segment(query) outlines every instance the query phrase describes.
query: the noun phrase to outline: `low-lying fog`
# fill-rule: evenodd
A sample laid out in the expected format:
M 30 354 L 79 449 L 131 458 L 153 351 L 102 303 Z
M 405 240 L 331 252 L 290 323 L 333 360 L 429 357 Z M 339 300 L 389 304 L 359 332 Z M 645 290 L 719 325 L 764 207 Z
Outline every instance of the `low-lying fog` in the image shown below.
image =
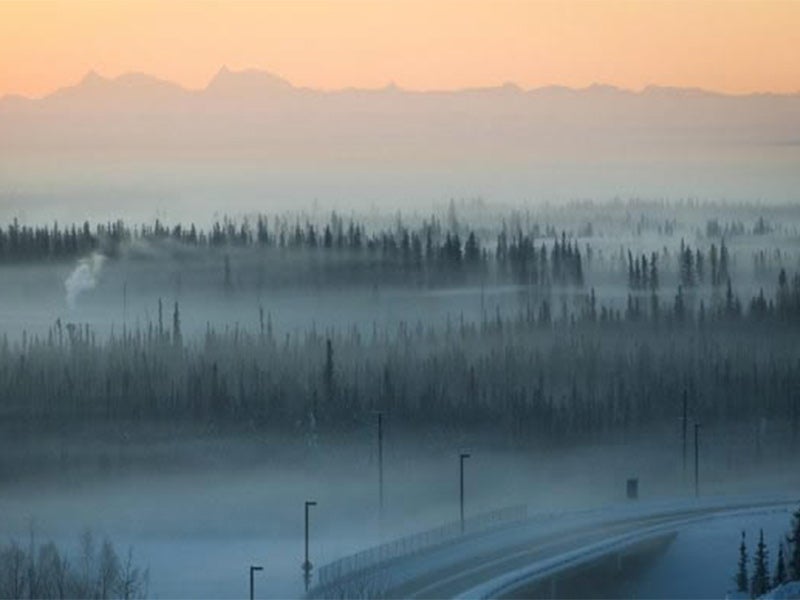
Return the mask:
M 695 310 L 702 299 L 711 306 L 710 246 L 727 243 L 733 290 L 745 304 L 762 289 L 769 296 L 774 291 L 781 267 L 791 275 L 800 265 L 800 217 L 790 206 L 678 204 L 616 203 L 500 213 L 478 201 L 452 205 L 443 216 L 395 218 L 365 214 L 362 223 L 371 223 L 371 233 L 389 232 L 395 235 L 400 228 L 455 226 L 464 239 L 469 231 L 477 232 L 482 249 L 489 253 L 489 269 L 457 280 L 430 274 L 386 278 L 372 258 L 373 277 L 357 264 L 363 259 L 346 254 L 329 256 L 321 249 L 215 247 L 198 249 L 173 242 L 141 239 L 123 245 L 119 256 L 109 258 L 101 249 L 70 259 L 0 264 L 4 284 L 0 289 L 0 330 L 15 338 L 23 332 L 42 335 L 57 321 L 88 324 L 106 336 L 113 327 L 144 328 L 157 320 L 159 300 L 167 317 L 179 302 L 184 333 L 204 333 L 207 327 L 257 329 L 262 309 L 279 334 L 334 328 L 346 330 L 356 326 L 369 334 L 374 327 L 394 329 L 398 323 L 438 327 L 450 321 L 480 321 L 484 316 L 511 315 L 537 308 L 544 296 L 541 287 L 500 275 L 492 264 L 499 232 L 506 231 L 510 239 L 525 234 L 552 253 L 554 240 L 564 231 L 583 255 L 583 283 L 546 290 L 555 313 L 566 300 L 569 313 L 577 312 L 592 288 L 599 302 L 624 311 L 628 294 L 628 254 L 658 257 L 660 302 L 670 306 L 680 283 L 680 245 L 704 254 L 706 269 L 698 268 L 698 287 L 685 290 Z M 282 219 L 273 219 L 270 226 L 287 228 L 316 226 L 319 235 L 331 216 L 289 213 Z M 766 230 L 756 236 L 749 233 L 763 218 Z M 707 236 L 709 223 L 719 227 L 720 234 Z M 649 294 L 632 292 L 649 303 Z M 254 217 L 240 221 L 252 228 Z M 347 219 L 359 223 L 358 215 Z
M 624 436 L 577 448 L 537 446 L 524 452 L 507 447 L 507 441 L 486 436 L 398 432 L 387 421 L 385 445 L 385 520 L 379 521 L 375 425 L 366 422 L 346 441 L 320 437 L 315 444 L 275 434 L 205 435 L 201 432 L 161 435 L 132 426 L 86 429 L 81 442 L 64 433 L 41 436 L 36 444 L 20 435 L 7 437 L 4 443 L 4 493 L 0 502 L 4 537 L 27 541 L 32 522 L 37 538 L 51 538 L 73 548 L 85 526 L 110 537 L 120 547 L 132 546 L 138 563 L 149 565 L 152 597 L 242 597 L 247 593 L 247 566 L 254 564 L 266 568 L 257 585 L 259 597 L 295 597 L 303 592 L 300 566 L 303 559 L 303 502 L 309 498 L 320 503 L 311 512 L 311 560 L 317 566 L 374 544 L 458 519 L 458 452 L 466 449 L 473 453 L 466 466 L 465 489 L 467 515 L 526 502 L 532 512 L 552 512 L 624 502 L 625 479 L 638 475 L 642 500 L 692 495 L 691 476 L 682 477 L 679 426 L 642 436 Z M 782 457 L 783 440 L 765 438 L 756 460 L 752 431 L 743 430 L 741 440 L 732 441 L 712 430 L 704 434 L 702 466 L 703 494 L 742 493 L 792 489 L 800 478 Z
M 690 440 L 688 474 L 683 468 L 681 400 L 685 398 L 688 427 L 701 420 L 701 489 L 703 494 L 765 493 L 796 489 L 800 371 L 794 331 L 800 321 L 800 215 L 794 207 L 615 205 L 475 217 L 464 204 L 430 221 L 390 217 L 350 231 L 350 242 L 321 241 L 326 222 L 277 221 L 263 242 L 187 243 L 186 230 L 137 234 L 116 246 L 108 242 L 109 231 L 72 235 L 43 249 L 42 239 L 62 239 L 57 228 L 26 236 L 14 225 L 0 234 L 0 335 L 0 537 L 26 544 L 30 534 L 74 550 L 85 527 L 110 538 L 120 550 L 132 546 L 137 563 L 150 567 L 150 594 L 157 597 L 242 597 L 247 593 L 249 565 L 265 567 L 257 577 L 258 597 L 288 597 L 302 594 L 303 509 L 306 499 L 319 502 L 311 511 L 311 560 L 316 566 L 387 540 L 458 519 L 458 453 L 466 450 L 466 515 L 523 503 L 533 512 L 553 512 L 625 502 L 625 480 L 638 476 L 642 500 L 693 496 Z M 385 512 L 379 519 L 376 414 L 384 411 Z

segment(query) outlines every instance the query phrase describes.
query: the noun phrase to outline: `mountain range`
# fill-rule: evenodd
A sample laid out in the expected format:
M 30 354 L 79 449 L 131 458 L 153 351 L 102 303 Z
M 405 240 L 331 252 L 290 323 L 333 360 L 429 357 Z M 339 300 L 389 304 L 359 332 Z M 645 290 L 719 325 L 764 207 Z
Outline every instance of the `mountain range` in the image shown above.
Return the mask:
M 800 95 L 759 95 L 732 96 L 700 90 L 651 86 L 637 93 L 601 84 L 578 90 L 557 86 L 525 90 L 511 83 L 499 87 L 431 92 L 406 91 L 392 85 L 374 90 L 345 89 L 331 92 L 300 88 L 263 70 L 233 71 L 223 67 L 203 90 L 191 91 L 176 84 L 139 73 L 129 73 L 112 79 L 90 72 L 78 83 L 36 100 L 11 95 L 0 99 L 0 152 L 27 153 L 64 151 L 143 152 L 224 157 L 259 156 L 277 158 L 355 158 L 466 159 L 490 154 L 491 158 L 524 159 L 545 153 L 586 155 L 588 159 L 594 151 L 622 152 L 631 147 L 646 151 L 726 145 L 796 144 L 800 138 Z
M 579 89 L 556 86 L 525 90 L 514 84 L 454 91 L 409 91 L 391 85 L 378 89 L 318 90 L 303 88 L 262 70 L 233 71 L 223 67 L 203 90 L 191 90 L 145 74 L 131 73 L 108 79 L 90 71 L 80 82 L 36 100 L 11 95 L 0 98 L 0 200 L 22 206 L 28 197 L 65 195 L 68 189 L 84 198 L 102 187 L 104 197 L 188 197 L 246 188 L 250 197 L 315 198 L 328 196 L 369 198 L 485 194 L 510 197 L 542 197 L 629 193 L 668 195 L 700 194 L 721 197 L 795 198 L 800 184 L 800 94 L 727 95 L 703 90 L 652 86 L 636 92 L 602 84 Z

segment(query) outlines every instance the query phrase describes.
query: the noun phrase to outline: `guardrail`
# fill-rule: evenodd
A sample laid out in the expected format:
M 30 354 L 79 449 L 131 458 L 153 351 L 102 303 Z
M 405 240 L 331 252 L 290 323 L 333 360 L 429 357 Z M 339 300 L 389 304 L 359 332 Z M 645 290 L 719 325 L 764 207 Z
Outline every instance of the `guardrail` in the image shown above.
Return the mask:
M 613 536 L 607 539 L 530 564 L 499 576 L 462 592 L 457 598 L 461 599 L 486 598 L 494 598 L 512 594 L 522 586 L 552 576 L 562 570 L 589 562 L 609 553 L 622 550 L 632 545 L 675 532 L 676 528 L 720 516 L 729 516 L 767 512 L 788 512 L 792 503 L 772 502 L 766 505 L 747 508 L 711 510 L 688 512 L 682 515 L 678 513 L 660 523 L 649 525 L 633 531 Z
M 375 569 L 389 561 L 416 553 L 454 540 L 462 536 L 481 532 L 503 525 L 525 520 L 527 516 L 527 505 L 517 505 L 479 514 L 465 520 L 463 534 L 460 521 L 454 521 L 433 529 L 403 537 L 394 540 L 339 559 L 320 567 L 318 574 L 317 584 L 309 595 L 316 596 L 325 588 L 339 584 L 344 580 L 353 578 L 361 573 Z

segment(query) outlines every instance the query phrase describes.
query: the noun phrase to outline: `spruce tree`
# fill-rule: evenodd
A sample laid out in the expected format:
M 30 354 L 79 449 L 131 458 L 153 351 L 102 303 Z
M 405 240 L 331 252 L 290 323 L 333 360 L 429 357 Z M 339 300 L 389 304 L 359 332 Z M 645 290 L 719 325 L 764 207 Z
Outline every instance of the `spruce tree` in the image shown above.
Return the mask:
M 787 540 L 789 547 L 788 574 L 791 580 L 796 581 L 800 581 L 800 507 L 793 513 L 792 528 L 791 534 L 787 536 Z
M 325 399 L 328 404 L 327 407 L 329 410 L 334 400 L 335 385 L 334 354 L 331 340 L 329 337 L 326 341 L 326 355 L 323 376 L 323 382 Z
M 173 344 L 177 346 L 180 345 L 182 338 L 181 333 L 180 316 L 179 305 L 177 301 L 174 303 L 173 322 L 173 333 L 172 337 L 173 341 Z
M 783 548 L 783 544 L 780 542 L 778 549 L 777 562 L 774 575 L 772 581 L 772 587 L 774 588 L 781 585 L 787 581 L 787 577 L 785 561 Z
M 747 558 L 747 554 L 745 538 L 745 532 L 742 531 L 739 549 L 739 557 L 737 573 L 735 579 L 737 587 L 737 591 L 742 592 L 747 592 L 748 590 Z
M 762 528 L 759 534 L 759 539 L 754 556 L 753 567 L 753 575 L 751 581 L 751 596 L 756 599 L 769 591 L 770 580 L 768 570 L 768 552 L 764 541 Z
M 674 315 L 677 320 L 681 321 L 684 319 L 686 310 L 685 305 L 683 294 L 683 290 L 681 285 L 678 286 L 678 291 L 675 297 L 674 306 Z

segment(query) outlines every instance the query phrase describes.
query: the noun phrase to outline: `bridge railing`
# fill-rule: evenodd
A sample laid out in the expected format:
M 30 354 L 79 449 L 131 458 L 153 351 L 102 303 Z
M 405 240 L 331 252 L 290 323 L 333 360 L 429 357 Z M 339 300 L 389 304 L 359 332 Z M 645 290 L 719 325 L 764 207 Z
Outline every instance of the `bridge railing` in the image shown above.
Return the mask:
M 385 562 L 416 553 L 453 540 L 462 536 L 461 521 L 454 521 L 433 529 L 403 537 L 394 540 L 339 559 L 320 567 L 318 573 L 317 588 L 323 588 L 353 577 L 360 573 L 376 568 Z M 503 525 L 527 519 L 527 505 L 516 505 L 487 512 L 465 519 L 463 535 L 478 533 Z

